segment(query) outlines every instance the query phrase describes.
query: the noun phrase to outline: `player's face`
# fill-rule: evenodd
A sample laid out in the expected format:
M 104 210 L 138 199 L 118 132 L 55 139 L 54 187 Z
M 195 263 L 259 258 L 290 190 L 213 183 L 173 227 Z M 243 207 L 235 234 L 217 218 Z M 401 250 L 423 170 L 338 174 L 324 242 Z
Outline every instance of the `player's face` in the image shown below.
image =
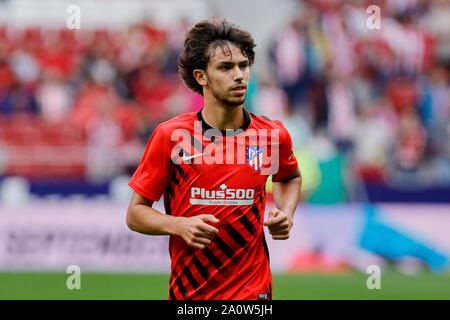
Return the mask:
M 230 52 L 226 47 L 224 51 L 219 47 L 216 48 L 211 57 L 206 70 L 207 80 L 207 85 L 204 89 L 208 90 L 215 99 L 226 105 L 233 106 L 238 106 L 243 104 L 247 95 L 247 88 L 250 74 L 249 61 L 247 57 L 243 55 L 241 49 L 229 43 Z

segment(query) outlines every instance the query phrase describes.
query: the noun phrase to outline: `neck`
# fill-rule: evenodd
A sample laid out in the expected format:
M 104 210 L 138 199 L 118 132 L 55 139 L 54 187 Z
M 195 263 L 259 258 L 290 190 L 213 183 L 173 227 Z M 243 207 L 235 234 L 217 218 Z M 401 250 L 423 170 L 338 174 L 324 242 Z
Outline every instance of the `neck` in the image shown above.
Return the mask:
M 216 129 L 223 130 L 240 128 L 244 125 L 243 104 L 238 106 L 228 106 L 220 103 L 216 103 L 219 101 L 209 101 L 205 96 L 205 103 L 202 112 L 202 116 L 205 122 L 210 126 Z

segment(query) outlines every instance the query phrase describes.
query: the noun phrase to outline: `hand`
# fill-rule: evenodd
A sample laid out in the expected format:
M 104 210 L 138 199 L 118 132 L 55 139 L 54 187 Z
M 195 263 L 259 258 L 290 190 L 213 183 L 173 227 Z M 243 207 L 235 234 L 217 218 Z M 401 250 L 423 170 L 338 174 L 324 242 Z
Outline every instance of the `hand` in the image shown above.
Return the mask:
M 286 214 L 277 208 L 273 208 L 268 215 L 268 219 L 264 223 L 265 226 L 267 226 L 271 235 L 274 240 L 284 240 L 289 238 L 289 233 L 293 223 L 292 219 Z
M 184 239 L 189 246 L 194 248 L 203 250 L 207 247 L 218 233 L 218 229 L 206 223 L 209 222 L 216 223 L 220 221 L 212 215 L 202 214 L 204 215 L 200 215 L 192 217 L 180 217 L 178 225 L 176 234 Z

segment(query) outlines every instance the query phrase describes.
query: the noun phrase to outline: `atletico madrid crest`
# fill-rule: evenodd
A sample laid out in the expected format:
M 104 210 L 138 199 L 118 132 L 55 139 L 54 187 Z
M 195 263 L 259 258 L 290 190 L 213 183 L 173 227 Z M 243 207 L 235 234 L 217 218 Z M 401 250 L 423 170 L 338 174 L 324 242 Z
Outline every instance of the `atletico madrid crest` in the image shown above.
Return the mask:
M 246 154 L 247 164 L 251 167 L 256 171 L 258 171 L 263 165 L 263 156 L 264 148 L 257 146 L 248 146 L 246 149 Z

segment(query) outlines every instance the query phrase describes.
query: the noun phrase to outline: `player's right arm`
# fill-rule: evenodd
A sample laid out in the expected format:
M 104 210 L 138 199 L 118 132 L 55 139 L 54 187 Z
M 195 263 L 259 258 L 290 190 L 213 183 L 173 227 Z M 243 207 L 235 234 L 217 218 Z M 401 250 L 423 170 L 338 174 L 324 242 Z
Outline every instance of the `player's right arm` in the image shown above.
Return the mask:
M 179 236 L 183 238 L 189 246 L 198 249 L 204 249 L 209 245 L 211 241 L 218 233 L 218 229 L 208 224 L 207 222 L 214 223 L 220 221 L 212 215 L 201 215 L 190 217 L 177 217 L 161 213 L 152 207 L 154 201 L 146 198 L 135 192 L 134 192 L 127 211 L 126 222 L 129 228 L 136 232 L 151 235 L 170 235 Z
M 184 239 L 189 246 L 199 249 L 204 249 L 211 241 L 218 232 L 216 228 L 207 223 L 215 223 L 219 221 L 212 215 L 200 215 L 192 217 L 180 217 L 164 214 L 153 208 L 153 202 L 159 200 L 165 188 L 173 175 L 173 166 L 171 163 L 171 141 L 170 130 L 166 130 L 163 125 L 158 125 L 147 144 L 145 152 L 139 165 L 129 182 L 129 186 L 135 191 L 129 204 L 126 219 L 127 224 L 131 230 L 141 233 L 151 235 L 168 235 L 179 236 Z

